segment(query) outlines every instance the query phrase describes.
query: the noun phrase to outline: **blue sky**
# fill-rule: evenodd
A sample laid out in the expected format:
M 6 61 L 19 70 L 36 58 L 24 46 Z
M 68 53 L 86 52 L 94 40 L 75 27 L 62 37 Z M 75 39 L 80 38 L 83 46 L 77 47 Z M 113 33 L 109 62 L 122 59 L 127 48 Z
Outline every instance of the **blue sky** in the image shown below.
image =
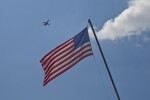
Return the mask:
M 77 34 L 88 25 L 88 19 L 90 18 L 97 33 L 101 46 L 114 80 L 120 96 L 121 100 L 150 100 L 150 77 L 150 61 L 149 63 L 150 55 L 150 26 L 150 16 L 149 12 L 150 2 L 149 0 L 93 0 L 45 0 L 41 1 L 29 0 L 0 0 L 0 52 L 0 99 L 4 100 L 61 100 L 116 100 L 117 99 L 111 83 L 101 56 L 99 52 L 95 41 L 90 32 L 91 42 L 94 55 L 86 58 L 64 73 L 43 87 L 44 73 L 40 61 L 43 56 L 56 47 Z M 42 22 L 50 19 L 50 26 L 44 26 Z

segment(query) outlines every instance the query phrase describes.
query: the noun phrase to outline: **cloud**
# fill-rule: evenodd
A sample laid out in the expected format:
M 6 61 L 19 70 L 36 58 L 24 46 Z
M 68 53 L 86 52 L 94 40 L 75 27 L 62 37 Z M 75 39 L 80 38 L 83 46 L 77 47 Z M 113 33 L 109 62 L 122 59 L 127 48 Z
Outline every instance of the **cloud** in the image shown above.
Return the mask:
M 123 11 L 120 15 L 113 19 L 107 21 L 104 25 L 102 29 L 97 32 L 98 39 L 103 40 L 115 40 L 120 39 L 124 37 L 129 37 L 133 35 L 140 35 L 144 31 L 150 30 L 150 0 L 132 0 L 128 2 L 129 6 L 129 7 Z M 146 41 L 148 40 L 147 38 Z
M 150 40 L 150 38 L 146 36 L 144 36 L 144 41 L 147 42 Z
M 136 47 L 140 47 L 141 49 L 142 45 L 140 43 L 136 43 L 135 45 Z
M 90 37 L 92 38 L 90 39 L 94 39 L 94 35 L 91 27 L 89 29 L 88 27 L 88 32 Z M 96 30 L 98 28 L 95 26 L 93 26 L 94 30 Z

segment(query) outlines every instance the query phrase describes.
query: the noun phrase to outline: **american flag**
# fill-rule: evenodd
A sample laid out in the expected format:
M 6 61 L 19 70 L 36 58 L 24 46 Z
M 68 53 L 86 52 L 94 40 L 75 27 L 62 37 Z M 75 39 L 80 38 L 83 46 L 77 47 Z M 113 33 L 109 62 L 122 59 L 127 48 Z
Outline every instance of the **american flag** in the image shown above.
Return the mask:
M 40 61 L 45 72 L 45 76 L 43 84 L 44 86 L 49 82 L 61 74 L 69 69 L 83 59 L 88 56 L 93 55 L 93 54 L 92 50 L 91 45 L 88 34 L 88 30 L 87 27 L 78 34 L 64 43 L 57 47 L 53 50 L 51 51 L 40 60 L 42 61 Z

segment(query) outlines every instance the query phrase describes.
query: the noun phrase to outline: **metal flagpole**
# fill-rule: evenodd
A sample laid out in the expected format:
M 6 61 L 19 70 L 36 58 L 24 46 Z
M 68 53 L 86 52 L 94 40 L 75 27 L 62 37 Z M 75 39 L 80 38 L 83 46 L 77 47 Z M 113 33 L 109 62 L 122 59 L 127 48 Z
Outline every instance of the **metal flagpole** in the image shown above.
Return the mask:
M 117 96 L 118 100 L 120 100 L 120 98 L 116 87 L 112 77 L 109 69 L 106 61 L 103 53 L 99 43 L 96 35 L 92 24 L 90 19 L 88 19 L 88 23 L 89 23 L 91 27 L 95 38 L 98 46 L 103 59 L 105 65 L 110 78 L 114 89 Z

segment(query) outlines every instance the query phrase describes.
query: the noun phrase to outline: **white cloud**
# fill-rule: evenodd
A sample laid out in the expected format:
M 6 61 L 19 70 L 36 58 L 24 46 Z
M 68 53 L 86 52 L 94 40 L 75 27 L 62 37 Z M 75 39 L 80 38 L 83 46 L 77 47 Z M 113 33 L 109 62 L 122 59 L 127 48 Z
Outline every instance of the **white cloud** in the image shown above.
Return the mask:
M 88 32 L 90 37 L 93 39 L 94 37 L 93 30 L 92 32 L 91 26 L 89 29 L 88 27 Z M 94 30 L 98 29 L 95 27 L 97 26 L 92 27 L 95 29 Z
M 144 41 L 147 42 L 150 40 L 150 38 L 146 36 L 144 36 Z
M 112 19 L 106 22 L 101 30 L 97 32 L 97 35 L 100 40 L 104 40 L 108 39 L 109 40 L 113 40 L 120 39 L 124 37 L 129 37 L 133 35 L 139 35 L 143 32 L 142 31 L 150 30 L 150 0 L 133 0 L 129 2 L 129 7 L 126 9 L 118 16 L 114 19 Z
M 143 46 L 139 43 L 136 43 L 135 46 L 141 48 Z

